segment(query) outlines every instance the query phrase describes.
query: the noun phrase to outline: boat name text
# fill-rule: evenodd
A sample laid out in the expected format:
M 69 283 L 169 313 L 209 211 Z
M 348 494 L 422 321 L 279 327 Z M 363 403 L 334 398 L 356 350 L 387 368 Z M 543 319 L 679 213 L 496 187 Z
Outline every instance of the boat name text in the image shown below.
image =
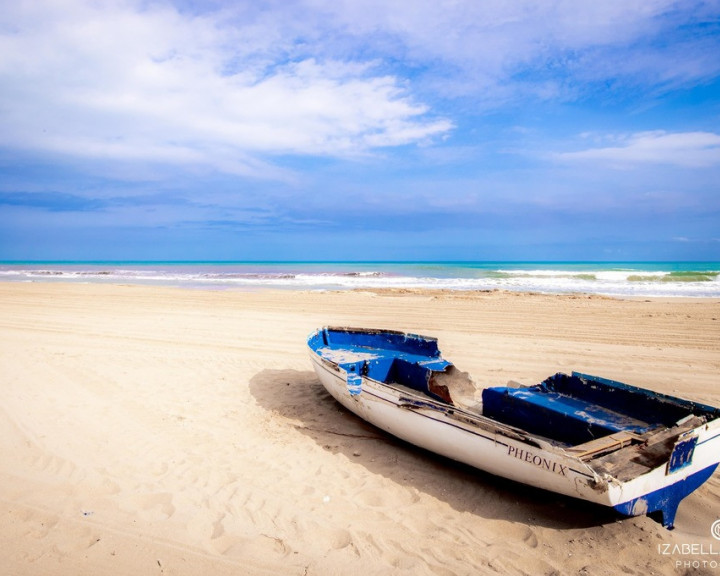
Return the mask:
M 508 455 L 532 464 L 539 468 L 545 469 L 562 476 L 568 476 L 566 474 L 568 467 L 552 461 L 518 447 L 508 446 Z

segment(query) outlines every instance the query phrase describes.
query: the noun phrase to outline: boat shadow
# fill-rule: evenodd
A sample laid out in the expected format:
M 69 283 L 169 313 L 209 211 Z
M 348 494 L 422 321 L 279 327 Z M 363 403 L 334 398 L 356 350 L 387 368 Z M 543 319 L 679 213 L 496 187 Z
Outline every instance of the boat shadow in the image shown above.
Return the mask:
M 470 513 L 479 516 L 559 529 L 589 528 L 615 522 L 622 517 L 611 509 L 536 488 L 492 475 L 425 450 L 398 439 L 376 428 L 350 412 L 333 399 L 320 383 L 314 371 L 280 370 L 266 369 L 252 377 L 249 383 L 250 392 L 261 407 L 285 419 L 288 425 L 310 438 L 328 452 L 341 454 L 349 460 L 402 486 L 408 486 L 444 502 L 457 511 Z

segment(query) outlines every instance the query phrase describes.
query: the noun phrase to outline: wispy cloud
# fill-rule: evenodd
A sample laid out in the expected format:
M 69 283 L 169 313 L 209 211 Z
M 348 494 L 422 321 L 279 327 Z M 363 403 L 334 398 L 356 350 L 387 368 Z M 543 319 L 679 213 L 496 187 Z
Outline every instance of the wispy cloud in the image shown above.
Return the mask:
M 556 154 L 557 159 L 570 162 L 583 161 L 601 162 L 608 165 L 624 168 L 651 163 L 656 164 L 660 163 L 693 168 L 720 166 L 720 135 L 709 132 L 696 132 L 670 133 L 662 131 L 653 131 L 624 135 L 605 136 L 613 141 L 613 145 L 591 148 L 583 150 Z
M 372 148 L 420 142 L 448 132 L 453 126 L 447 119 L 430 117 L 428 107 L 415 101 L 400 78 L 377 71 L 373 63 L 295 56 L 268 45 L 254 22 L 230 24 L 224 11 L 196 17 L 171 8 L 122 2 L 107 4 L 78 0 L 61 5 L 44 2 L 21 3 L 5 10 L 0 35 L 0 121 L 3 127 L 0 143 L 6 147 L 55 152 L 83 157 L 155 161 L 182 164 L 205 163 L 230 173 L 257 173 L 268 167 L 261 154 L 311 154 L 337 156 L 360 154 Z
M 38 0 L 7 5 L 0 17 L 0 145 L 11 148 L 58 153 L 77 157 L 209 166 L 226 173 L 282 176 L 272 157 L 285 154 L 331 156 L 362 155 L 373 149 L 428 142 L 450 133 L 463 119 L 450 117 L 452 107 L 438 104 L 438 98 L 469 97 L 480 107 L 493 107 L 520 97 L 566 100 L 581 96 L 588 81 L 602 83 L 624 77 L 637 82 L 697 82 L 718 74 L 717 38 L 691 36 L 671 45 L 660 41 L 668 30 L 703 21 L 710 9 L 700 1 L 679 11 L 673 0 L 614 0 L 593 4 L 570 1 L 413 2 L 301 0 L 188 10 L 188 5 L 121 0 L 104 3 L 76 0 L 60 3 Z M 615 51 L 630 48 L 631 58 L 611 58 Z
M 380 53 L 392 53 L 397 59 L 423 64 L 412 71 L 439 93 L 472 97 L 485 106 L 494 107 L 519 98 L 532 97 L 542 100 L 571 100 L 618 83 L 655 90 L 659 83 L 674 86 L 691 84 L 716 76 L 720 69 L 720 62 L 714 55 L 718 49 L 718 38 L 713 32 L 717 15 L 717 4 L 693 0 L 680 6 L 676 0 L 610 0 L 592 3 L 569 0 L 531 0 L 471 2 L 401 2 L 340 0 L 329 2 L 318 0 L 307 4 L 321 8 L 345 35 L 356 38 L 372 38 Z

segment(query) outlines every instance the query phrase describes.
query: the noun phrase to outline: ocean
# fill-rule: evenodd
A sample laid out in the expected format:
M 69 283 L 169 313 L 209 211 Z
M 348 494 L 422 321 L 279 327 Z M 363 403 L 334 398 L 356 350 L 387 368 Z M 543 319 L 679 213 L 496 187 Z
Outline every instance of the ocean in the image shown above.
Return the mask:
M 27 282 L 69 282 L 160 285 L 192 288 L 330 290 L 386 288 L 404 289 L 487 290 L 503 290 L 560 294 L 565 293 L 584 293 L 624 297 L 720 297 L 720 262 L 395 262 L 5 262 L 0 264 L 0 281 Z

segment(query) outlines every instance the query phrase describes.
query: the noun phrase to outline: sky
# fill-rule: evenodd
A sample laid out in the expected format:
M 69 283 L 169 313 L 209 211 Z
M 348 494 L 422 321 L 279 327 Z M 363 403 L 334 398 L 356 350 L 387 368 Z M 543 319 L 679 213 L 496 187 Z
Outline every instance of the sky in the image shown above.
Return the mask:
M 261 1 L 179 0 L 0 0 L 0 260 L 524 260 L 720 260 L 720 0 L 273 0 Z

